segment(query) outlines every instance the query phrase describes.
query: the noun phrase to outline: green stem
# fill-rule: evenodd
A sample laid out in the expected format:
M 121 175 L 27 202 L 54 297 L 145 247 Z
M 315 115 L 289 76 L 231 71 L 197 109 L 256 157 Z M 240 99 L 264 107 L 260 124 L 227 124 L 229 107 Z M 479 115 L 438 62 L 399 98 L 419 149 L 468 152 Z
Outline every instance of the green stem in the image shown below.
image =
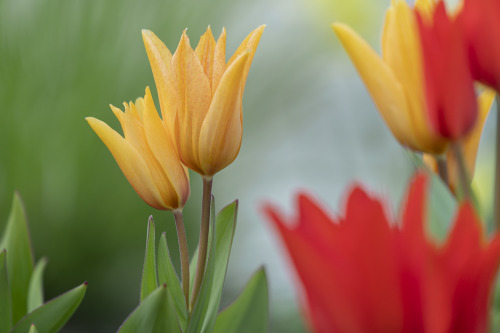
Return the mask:
M 189 304 L 189 286 L 190 282 L 189 265 L 189 254 L 188 247 L 183 219 L 182 210 L 173 211 L 177 232 L 179 243 L 180 254 L 181 262 L 181 269 L 182 287 L 187 307 Z
M 210 221 L 210 212 L 211 196 L 213 179 L 212 177 L 208 178 L 203 177 L 203 188 L 202 209 L 200 233 L 198 259 L 194 283 L 190 309 L 193 308 L 198 296 L 199 291 L 204 275 L 206 263 L 208 242 L 209 231 Z
M 500 170 L 499 172 L 500 164 L 500 99 L 497 95 L 496 100 L 497 109 L 496 140 L 496 153 L 495 176 L 495 180 L 494 184 L 495 188 L 494 193 L 494 201 L 493 205 L 494 211 L 494 223 L 496 230 L 500 230 Z
M 441 179 L 448 187 L 450 186 L 449 181 L 448 169 L 446 157 L 445 155 L 438 155 L 440 156 L 435 156 L 437 164 L 438 169 L 438 173 Z
M 467 171 L 461 146 L 459 142 L 453 142 L 451 145 L 451 149 L 452 149 L 456 159 L 458 167 L 459 187 L 462 191 L 464 200 L 472 200 L 472 194 L 470 184 L 470 179 Z

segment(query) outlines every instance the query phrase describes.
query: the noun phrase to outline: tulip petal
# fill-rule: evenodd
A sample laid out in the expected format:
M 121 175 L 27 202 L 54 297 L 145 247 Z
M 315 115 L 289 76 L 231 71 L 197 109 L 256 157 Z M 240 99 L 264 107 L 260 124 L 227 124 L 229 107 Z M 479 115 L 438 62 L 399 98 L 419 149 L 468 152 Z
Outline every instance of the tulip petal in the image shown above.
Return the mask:
M 224 74 L 214 96 L 208 112 L 201 128 L 199 140 L 199 159 L 201 167 L 205 175 L 212 175 L 221 170 L 232 162 L 236 157 L 240 149 L 242 137 L 242 93 L 241 86 L 244 79 L 244 73 L 246 65 L 249 60 L 250 52 L 246 52 L 241 55 L 227 70 Z
M 167 208 L 154 182 L 148 167 L 141 155 L 135 148 L 120 135 L 105 123 L 97 119 L 87 116 L 86 120 L 110 151 L 127 179 L 138 194 L 144 201 L 154 208 L 161 210 Z
M 335 23 L 332 27 L 358 71 L 366 86 L 382 117 L 395 137 L 401 144 L 415 148 L 419 146 L 411 128 L 408 105 L 406 101 L 405 92 L 392 71 L 364 40 L 357 35 L 351 28 L 343 24 Z
M 162 119 L 172 134 L 175 123 L 175 118 L 178 107 L 177 87 L 172 66 L 172 56 L 170 52 L 163 42 L 152 32 L 148 30 L 143 30 L 142 33 L 143 39 L 151 66 L 155 82 L 157 88 L 160 107 L 162 114 Z
M 220 81 L 220 80 L 226 69 L 225 57 L 226 45 L 226 31 L 224 27 L 215 47 L 214 59 L 213 70 L 212 83 L 211 81 L 212 87 L 212 96 L 214 95 Z
M 261 37 L 266 25 L 261 25 L 249 34 L 241 44 L 233 55 L 228 62 L 227 67 L 228 67 L 239 58 L 240 55 L 247 52 L 247 50 L 250 50 L 249 59 L 246 65 L 243 76 L 241 89 L 243 93 L 250 67 L 255 53 Z
M 210 82 L 212 81 L 213 73 L 214 55 L 216 44 L 209 25 L 206 32 L 202 35 L 198 44 L 195 50 L 195 52 L 199 59 Z
M 196 172 L 200 172 L 200 166 L 198 148 L 201 127 L 210 105 L 212 95 L 211 90 L 210 83 L 198 58 L 194 51 L 191 47 L 185 30 L 173 58 L 173 65 L 179 90 L 179 105 L 175 127 L 175 136 L 178 150 L 183 163 Z
M 425 91 L 422 53 L 418 28 L 415 16 L 413 12 L 406 2 L 402 0 L 395 0 L 387 14 L 387 20 L 383 38 L 383 59 L 392 70 L 397 80 L 404 89 L 408 107 L 407 111 L 408 113 L 410 129 L 417 141 L 417 145 L 413 147 L 418 150 L 433 153 L 442 153 L 446 147 L 446 143 L 435 134 L 428 120 Z
M 180 161 L 177 153 L 169 135 L 168 135 L 156 110 L 149 88 L 146 88 L 146 93 L 144 101 L 144 128 L 148 144 L 155 157 L 158 161 L 165 174 L 175 190 L 177 194 L 174 198 L 178 198 L 177 208 L 182 208 L 189 197 L 189 180 L 187 176 L 186 171 Z

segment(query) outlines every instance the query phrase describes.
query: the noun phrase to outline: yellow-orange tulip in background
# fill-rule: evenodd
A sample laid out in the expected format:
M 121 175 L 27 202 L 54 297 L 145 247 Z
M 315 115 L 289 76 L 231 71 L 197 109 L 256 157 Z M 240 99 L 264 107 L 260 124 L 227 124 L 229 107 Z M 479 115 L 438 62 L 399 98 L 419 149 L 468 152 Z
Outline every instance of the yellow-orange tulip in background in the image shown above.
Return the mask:
M 111 152 L 122 171 L 139 196 L 152 207 L 163 210 L 175 210 L 183 207 L 189 196 L 190 191 L 188 174 L 186 169 L 181 163 L 176 151 L 170 134 L 163 125 L 155 107 L 148 87 L 144 98 L 138 98 L 135 103 L 124 103 L 125 113 L 113 106 L 110 107 L 120 122 L 124 133 L 124 137 L 100 120 L 90 117 L 86 118 L 92 128 L 101 139 Z
M 226 64 L 225 56 L 226 33 L 224 29 L 216 42 L 209 27 L 200 40 L 196 49 L 192 49 L 186 32 L 183 33 L 176 51 L 173 55 L 157 36 L 148 30 L 143 30 L 143 37 L 157 88 L 164 125 L 170 132 L 174 133 L 174 142 L 183 164 L 205 177 L 211 177 L 234 161 L 240 149 L 242 138 L 242 96 L 250 65 L 265 26 L 260 26 L 248 35 Z
M 414 13 L 404 0 L 393 0 L 387 12 L 382 38 L 382 57 L 377 54 L 367 43 L 348 26 L 338 23 L 333 24 L 333 29 L 337 35 L 358 71 L 373 99 L 381 115 L 396 138 L 402 145 L 418 151 L 436 154 L 442 153 L 446 148 L 446 141 L 435 134 L 427 115 L 422 54 L 418 28 Z M 417 1 L 416 7 L 424 13 L 432 10 L 434 2 L 430 0 Z

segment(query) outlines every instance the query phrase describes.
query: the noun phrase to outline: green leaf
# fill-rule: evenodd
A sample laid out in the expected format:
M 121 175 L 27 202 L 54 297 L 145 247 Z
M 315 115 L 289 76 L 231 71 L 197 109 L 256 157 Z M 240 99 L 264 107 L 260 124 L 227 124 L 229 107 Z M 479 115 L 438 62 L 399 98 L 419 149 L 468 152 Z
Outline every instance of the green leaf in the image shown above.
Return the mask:
M 19 196 L 16 192 L 13 199 L 13 203 L 4 234 L 0 243 L 0 250 L 6 249 L 8 255 L 7 266 L 8 280 L 10 284 L 12 312 L 12 320 L 14 324 L 27 314 L 27 299 L 29 283 L 33 268 L 33 260 L 27 222 L 23 206 Z
M 168 286 L 168 290 L 173 300 L 181 328 L 186 328 L 188 317 L 188 313 L 182 288 L 171 259 L 167 244 L 165 232 L 163 233 L 160 240 L 158 252 L 158 277 L 160 285 L 165 284 Z
M 209 304 L 214 277 L 215 259 L 216 248 L 215 247 L 215 207 L 214 198 L 212 195 L 211 202 L 211 219 L 208 246 L 208 256 L 204 275 L 198 296 L 188 323 L 187 333 L 197 333 L 202 332 L 203 325 L 205 320 Z
M 236 300 L 227 308 L 221 312 L 217 318 L 215 326 L 214 333 L 262 333 L 268 331 L 268 286 L 265 271 L 262 267 L 253 276 L 246 286 L 244 290 Z
M 31 325 L 35 324 L 39 333 L 55 333 L 59 331 L 70 318 L 76 310 L 81 302 L 85 294 L 87 286 L 86 282 L 77 287 L 51 300 L 27 315 L 14 327 L 11 333 L 25 333 L 29 331 Z
M 42 305 L 44 301 L 43 292 L 43 275 L 47 262 L 47 258 L 42 258 L 38 262 L 33 271 L 30 281 L 28 292 L 28 312 L 30 312 Z
M 161 333 L 165 332 L 172 333 L 180 333 L 179 326 L 176 317 L 176 313 L 165 284 L 164 284 L 156 290 L 149 294 L 131 314 L 125 321 L 119 329 L 117 333 Z
M 143 268 L 141 284 L 141 289 L 140 298 L 141 302 L 152 292 L 158 288 L 157 275 L 156 270 L 155 247 L 155 227 L 152 215 L 150 217 L 148 223 L 146 246 Z
M 33 324 L 32 324 L 28 333 L 38 333 L 38 330 L 37 330 L 35 325 Z
M 225 279 L 236 225 L 238 205 L 238 201 L 236 201 L 221 210 L 218 214 L 216 220 L 216 233 L 215 237 L 216 243 L 216 254 L 213 282 L 206 318 L 203 325 L 202 332 L 212 332 L 214 327 L 218 312 L 224 283 Z
M 7 271 L 6 260 L 6 251 L 4 250 L 0 252 L 0 316 L 0 333 L 8 333 L 12 325 L 11 300 L 9 284 Z
M 433 236 L 440 242 L 444 241 L 448 233 L 453 216 L 454 217 L 457 207 L 457 202 L 455 198 L 451 193 L 449 189 L 440 178 L 434 172 L 429 172 L 430 176 L 430 181 L 427 199 L 427 209 L 428 229 Z

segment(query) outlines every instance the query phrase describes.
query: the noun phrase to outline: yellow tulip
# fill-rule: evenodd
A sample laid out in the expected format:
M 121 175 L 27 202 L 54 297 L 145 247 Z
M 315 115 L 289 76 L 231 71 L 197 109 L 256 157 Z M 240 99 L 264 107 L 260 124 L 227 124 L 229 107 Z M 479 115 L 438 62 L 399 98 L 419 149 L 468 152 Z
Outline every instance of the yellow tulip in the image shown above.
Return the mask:
M 225 55 L 226 33 L 224 29 L 216 42 L 209 27 L 201 38 L 195 50 L 191 48 L 188 36 L 184 30 L 176 51 L 173 55 L 154 33 L 148 30 L 143 30 L 143 38 L 157 88 L 164 126 L 173 133 L 176 148 L 183 163 L 188 167 L 202 175 L 209 178 L 233 162 L 239 151 L 242 139 L 242 96 L 249 69 L 255 52 L 265 26 L 260 26 L 248 35 L 226 64 Z
M 404 0 L 393 0 L 390 7 L 387 11 L 382 38 L 382 58 L 362 38 L 346 25 L 338 23 L 332 25 L 333 29 L 356 67 L 381 115 L 396 138 L 401 144 L 414 150 L 431 153 L 442 153 L 446 148 L 447 142 L 435 134 L 427 116 L 424 80 L 423 62 L 418 27 L 414 13 Z M 419 0 L 416 7 L 424 13 L 432 10 L 433 0 Z
M 477 100 L 478 110 L 478 118 L 473 128 L 466 137 L 463 138 L 460 142 L 466 169 L 471 180 L 474 174 L 477 154 L 480 140 L 484 125 L 494 100 L 495 96 L 495 91 L 491 89 L 487 89 L 481 93 Z M 447 170 L 450 187 L 453 191 L 457 188 L 459 180 L 458 175 L 458 162 L 455 155 L 452 150 L 448 150 L 446 154 Z M 436 172 L 438 171 L 436 158 L 432 155 L 428 154 L 423 154 L 423 162 L 432 170 Z
M 124 138 L 105 123 L 92 117 L 85 118 L 92 128 L 111 152 L 122 171 L 134 189 L 145 202 L 155 208 L 162 210 L 172 210 L 181 209 L 188 199 L 190 192 L 187 169 L 182 165 L 172 141 L 172 135 L 165 128 L 155 107 L 149 88 L 146 88 L 145 98 L 138 98 L 135 103 L 124 103 L 125 112 L 111 105 L 112 110 L 119 121 L 124 133 Z

